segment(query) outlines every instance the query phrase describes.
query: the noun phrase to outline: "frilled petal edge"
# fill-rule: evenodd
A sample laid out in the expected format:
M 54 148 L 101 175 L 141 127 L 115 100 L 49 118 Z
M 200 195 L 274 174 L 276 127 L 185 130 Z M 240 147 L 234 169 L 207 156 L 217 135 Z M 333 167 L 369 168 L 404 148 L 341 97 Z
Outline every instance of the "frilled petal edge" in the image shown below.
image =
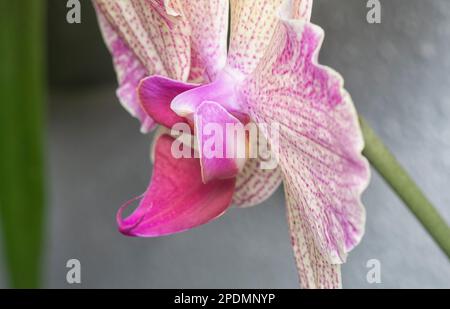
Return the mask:
M 278 154 L 284 180 L 291 234 L 301 281 L 303 287 L 340 287 L 340 277 L 335 265 L 345 262 L 347 253 L 359 243 L 364 232 L 365 212 L 361 202 L 361 195 L 369 180 L 369 165 L 361 153 L 364 146 L 356 112 L 349 94 L 343 89 L 343 79 L 333 70 L 318 64 L 318 54 L 323 38 L 323 30 L 308 22 L 289 19 L 283 19 L 278 25 L 268 51 L 253 74 L 246 82 L 243 88 L 243 93 L 248 103 L 251 116 L 257 123 L 279 122 L 280 126 L 279 137 L 280 142 Z M 275 139 L 274 134 L 261 129 L 269 140 Z

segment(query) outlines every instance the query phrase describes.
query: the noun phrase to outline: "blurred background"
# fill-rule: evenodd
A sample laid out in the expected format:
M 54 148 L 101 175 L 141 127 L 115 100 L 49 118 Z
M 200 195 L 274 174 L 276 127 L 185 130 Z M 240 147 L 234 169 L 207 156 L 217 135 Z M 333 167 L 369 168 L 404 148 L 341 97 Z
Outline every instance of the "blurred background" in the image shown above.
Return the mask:
M 115 214 L 121 203 L 144 192 L 151 175 L 149 148 L 151 137 L 140 134 L 138 122 L 122 108 L 115 96 L 116 81 L 110 57 L 100 35 L 91 2 L 82 0 L 81 24 L 67 24 L 65 0 L 49 0 L 47 16 L 47 71 L 49 79 L 45 149 L 48 201 L 45 214 L 45 234 L 43 286 L 55 288 L 298 288 L 298 281 L 285 216 L 284 196 L 281 189 L 262 205 L 249 209 L 233 209 L 217 221 L 182 234 L 156 239 L 128 239 L 116 231 Z M 448 222 L 450 218 L 450 3 L 446 0 L 406 0 L 382 1 L 381 24 L 367 24 L 366 0 L 315 0 L 312 21 L 325 29 L 326 35 L 320 58 L 322 63 L 333 67 L 341 73 L 358 109 L 401 162 Z M 363 197 L 367 212 L 366 234 L 361 244 L 349 255 L 348 263 L 343 266 L 343 280 L 345 288 L 450 288 L 450 262 L 408 210 L 373 170 L 372 182 Z M 66 281 L 66 261 L 77 258 L 81 263 L 81 284 L 69 285 Z M 382 284 L 371 284 L 366 281 L 367 262 L 372 259 L 380 260 Z M 0 257 L 0 287 L 8 286 L 3 253 Z

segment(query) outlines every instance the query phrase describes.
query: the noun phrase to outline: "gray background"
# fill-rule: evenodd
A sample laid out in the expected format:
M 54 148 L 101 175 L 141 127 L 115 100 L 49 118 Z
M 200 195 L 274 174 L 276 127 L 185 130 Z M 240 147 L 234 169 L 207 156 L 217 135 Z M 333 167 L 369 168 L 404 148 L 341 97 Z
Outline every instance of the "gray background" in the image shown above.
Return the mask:
M 123 202 L 145 190 L 151 171 L 148 155 L 151 137 L 139 134 L 137 122 L 122 109 L 114 95 L 115 81 L 109 56 L 100 38 L 89 1 L 82 1 L 82 25 L 66 25 L 64 1 L 51 0 L 49 19 L 49 68 L 51 88 L 48 135 L 48 156 L 50 198 L 45 263 L 45 286 L 63 288 L 290 288 L 299 287 L 285 219 L 284 198 L 282 189 L 263 204 L 251 209 L 233 209 L 217 221 L 183 234 L 156 239 L 128 239 L 116 231 L 115 212 Z M 382 0 L 382 24 L 370 26 L 366 21 L 366 0 L 316 0 L 312 20 L 326 30 L 326 36 L 320 61 L 337 69 L 342 75 L 360 113 L 364 115 L 446 219 L 450 222 L 450 97 L 450 0 Z M 365 236 L 361 244 L 352 252 L 343 268 L 344 288 L 450 288 L 450 269 L 448 260 L 406 208 L 374 171 L 372 181 L 364 196 L 368 219 Z M 82 265 L 82 285 L 69 286 L 65 280 L 67 259 L 78 258 Z M 377 258 L 381 263 L 382 284 L 369 284 L 366 280 L 366 261 Z M 4 286 L 4 275 L 0 275 L 0 286 Z

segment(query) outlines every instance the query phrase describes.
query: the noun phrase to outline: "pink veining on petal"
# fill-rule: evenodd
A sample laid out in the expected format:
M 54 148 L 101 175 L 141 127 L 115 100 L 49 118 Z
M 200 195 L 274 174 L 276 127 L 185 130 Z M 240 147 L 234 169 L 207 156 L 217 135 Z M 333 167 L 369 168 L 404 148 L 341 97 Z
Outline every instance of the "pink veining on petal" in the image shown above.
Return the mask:
M 317 63 L 318 53 L 323 37 L 323 31 L 318 27 L 304 21 L 284 20 L 277 27 L 271 46 L 266 55 L 242 89 L 249 105 L 250 114 L 257 123 L 276 121 L 280 124 L 280 164 L 283 172 L 288 206 L 288 214 L 294 249 L 301 282 L 303 287 L 340 287 L 339 264 L 344 262 L 347 254 L 360 240 L 364 232 L 365 212 L 360 200 L 361 194 L 367 185 L 369 177 L 368 162 L 362 157 L 363 141 L 356 113 L 350 97 L 343 87 L 342 78 L 334 71 Z M 267 138 L 270 140 L 275 137 L 262 129 Z
M 175 8 L 169 6 L 167 2 L 167 0 L 149 0 L 149 3 L 152 8 L 157 12 L 168 26 L 171 29 L 173 29 L 175 22 L 176 24 L 176 19 L 180 14 L 175 11 Z
M 228 65 L 246 75 L 251 74 L 263 56 L 269 44 L 277 25 L 278 19 L 277 15 L 283 0 L 231 0 L 231 12 L 230 43 L 228 57 Z
M 312 10 L 313 4 L 313 0 L 292 0 L 293 11 L 292 16 L 293 19 L 297 19 L 305 21 L 310 21 Z
M 251 74 L 265 54 L 277 27 L 280 13 L 287 14 L 287 17 L 306 21 L 310 20 L 312 8 L 313 0 L 230 0 L 231 9 L 230 43 L 227 65 L 241 72 L 246 75 Z
M 131 215 L 124 219 L 122 218 L 123 212 L 129 203 L 125 204 L 119 211 L 117 215 L 117 221 L 121 232 L 127 236 L 154 237 L 167 235 L 185 231 L 209 222 L 223 214 L 230 205 L 235 185 L 235 179 L 214 180 L 204 184 L 201 180 L 200 164 L 197 158 L 185 158 L 175 159 L 170 152 L 174 139 L 168 135 L 161 135 L 156 143 L 154 169 L 151 182 L 138 207 Z
M 198 0 L 194 1 L 182 1 L 183 5 L 183 13 L 185 17 L 189 22 L 191 29 L 191 70 L 189 80 L 194 81 L 210 82 L 216 79 L 217 74 L 222 70 L 226 63 L 227 53 L 228 13 L 229 12 L 228 1 L 220 0 Z
M 267 200 L 277 189 L 282 182 L 282 174 L 280 168 L 278 167 L 274 169 L 261 169 L 261 160 L 258 158 L 247 159 L 242 171 L 238 175 L 236 181 L 236 186 L 233 198 L 233 203 L 235 206 L 243 208 L 255 206 Z
M 184 118 L 177 115 L 170 107 L 172 100 L 178 95 L 184 92 L 199 87 L 195 84 L 187 83 L 174 80 L 161 76 L 151 76 L 142 80 L 139 85 L 137 90 L 140 102 L 145 112 L 159 124 L 163 125 L 168 128 L 170 128 L 177 123 L 186 122 Z
M 263 56 L 270 42 L 278 21 L 279 20 L 274 18 L 279 16 L 280 10 L 284 10 L 284 13 L 293 18 L 309 21 L 311 15 L 313 0 L 301 0 L 285 1 L 283 6 L 282 1 L 247 1 L 246 3 L 238 2 L 232 3 L 232 48 L 230 52 L 229 66 L 240 69 L 248 74 L 254 70 L 257 64 Z M 251 159 L 247 161 L 242 172 L 237 176 L 237 185 L 233 199 L 233 203 L 239 207 L 249 207 L 257 205 L 268 199 L 278 187 L 282 180 L 281 172 L 279 168 L 272 170 L 265 170 L 260 168 L 261 163 L 259 159 Z M 248 42 L 249 38 L 259 41 Z M 249 5 L 245 9 L 244 5 Z
M 155 10 L 154 6 L 147 0 L 129 0 L 125 1 L 107 0 L 95 0 L 99 8 L 114 28 L 118 35 L 122 38 L 147 70 L 149 74 L 157 74 L 180 80 L 187 80 L 190 68 L 190 38 L 188 22 L 184 19 L 180 19 L 172 25 L 166 22 L 166 16 L 159 11 Z

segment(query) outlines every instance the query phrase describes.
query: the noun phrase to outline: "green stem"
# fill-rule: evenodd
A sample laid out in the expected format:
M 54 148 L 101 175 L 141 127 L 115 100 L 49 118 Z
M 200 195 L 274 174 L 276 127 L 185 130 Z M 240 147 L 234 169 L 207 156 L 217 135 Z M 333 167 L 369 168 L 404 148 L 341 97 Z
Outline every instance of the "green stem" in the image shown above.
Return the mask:
M 32 288 L 40 286 L 40 278 L 43 232 L 44 190 L 43 161 L 43 135 L 45 91 L 44 52 L 45 0 L 0 0 L 0 195 L 0 226 L 2 230 L 4 254 L 11 287 L 20 288 Z
M 400 164 L 362 117 L 360 117 L 361 126 L 365 141 L 366 146 L 363 152 L 372 165 L 390 186 L 412 212 L 444 252 L 450 259 L 450 228 L 437 211 Z

